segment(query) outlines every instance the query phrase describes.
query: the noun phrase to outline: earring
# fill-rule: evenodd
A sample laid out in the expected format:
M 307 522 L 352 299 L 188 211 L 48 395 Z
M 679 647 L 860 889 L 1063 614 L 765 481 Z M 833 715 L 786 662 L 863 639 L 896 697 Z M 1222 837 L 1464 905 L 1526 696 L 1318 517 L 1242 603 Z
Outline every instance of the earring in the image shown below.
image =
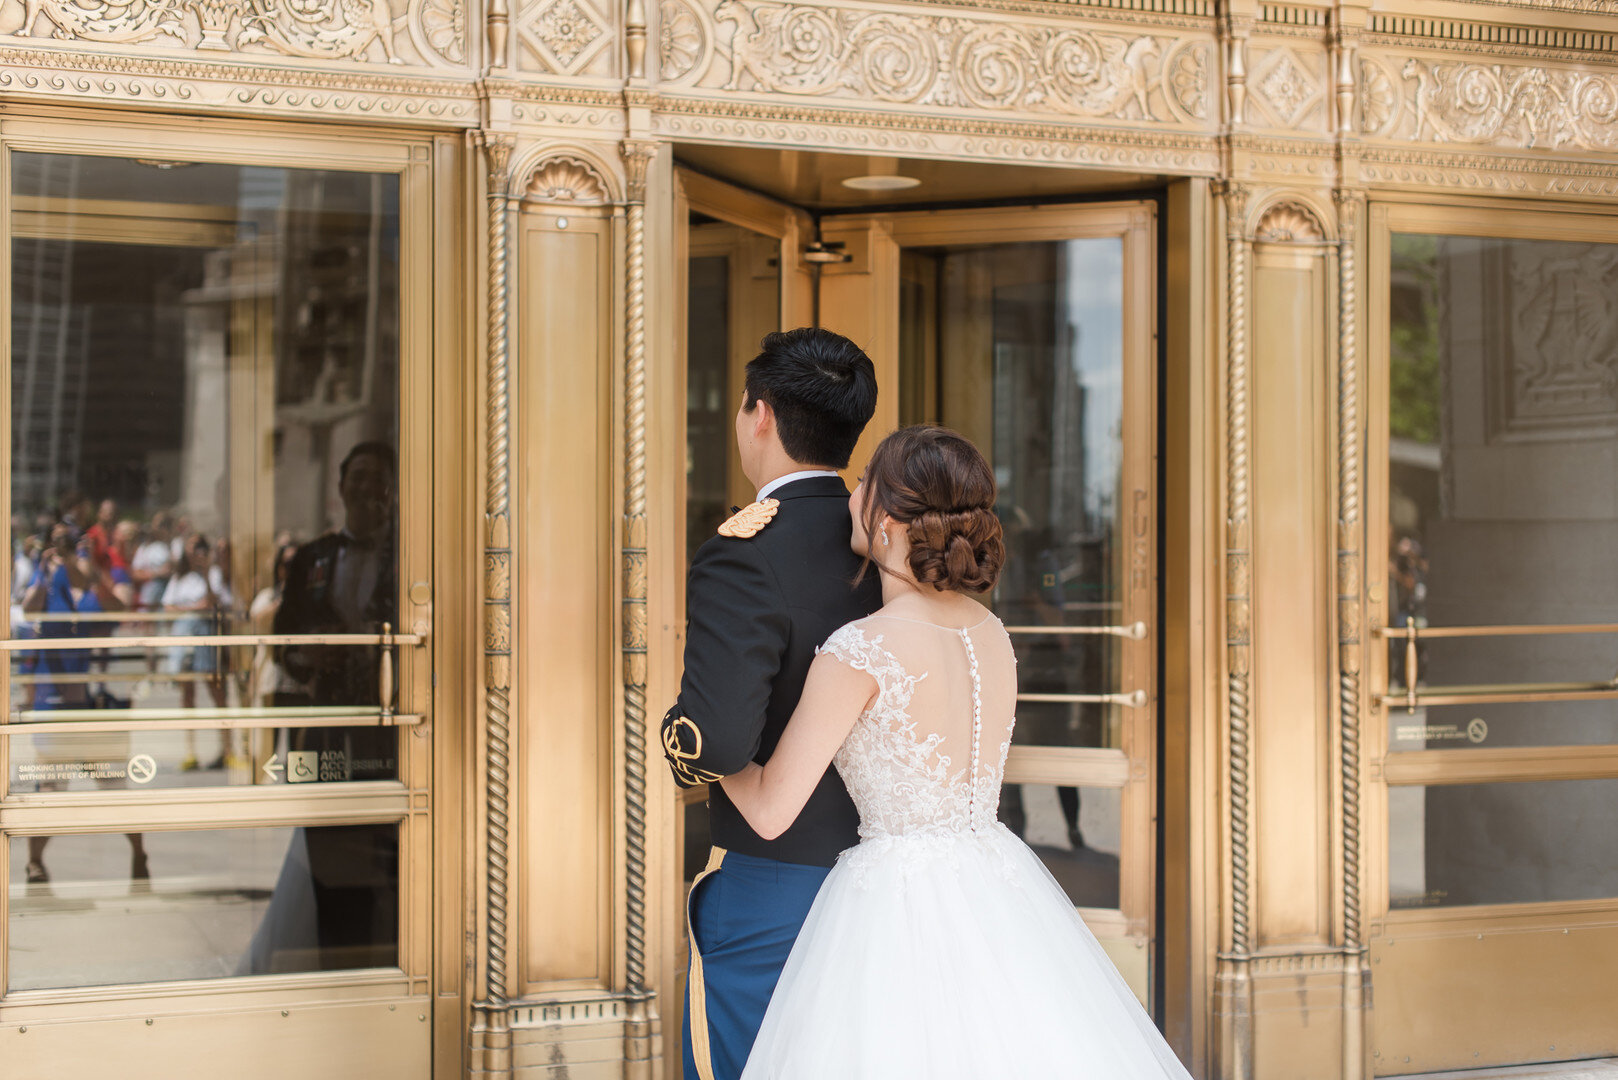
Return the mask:
M 881 540 L 884 547 L 889 546 L 889 537 L 885 529 L 881 531 Z

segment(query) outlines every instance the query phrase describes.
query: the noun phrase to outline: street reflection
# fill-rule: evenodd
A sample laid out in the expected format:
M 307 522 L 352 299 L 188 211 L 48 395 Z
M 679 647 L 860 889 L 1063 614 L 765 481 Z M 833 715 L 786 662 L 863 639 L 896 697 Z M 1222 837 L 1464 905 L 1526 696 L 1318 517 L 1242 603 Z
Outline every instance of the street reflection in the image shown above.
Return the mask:
M 206 164 L 160 170 L 134 160 L 16 153 L 13 159 L 11 636 L 53 646 L 12 653 L 10 720 L 51 722 L 54 730 L 11 739 L 9 789 L 16 792 L 266 784 L 312 778 L 286 767 L 292 753 L 316 759 L 312 782 L 397 777 L 397 737 L 389 729 L 275 725 L 274 708 L 335 718 L 379 707 L 380 648 L 350 645 L 300 651 L 215 642 L 164 644 L 162 640 L 278 632 L 376 633 L 397 622 L 398 192 L 395 176 Z M 230 720 L 219 727 L 161 731 L 163 717 L 182 713 Z M 102 727 L 119 717 L 146 721 L 134 733 L 75 733 L 62 724 Z M 128 763 L 142 755 L 156 766 L 137 780 Z M 127 640 L 130 644 L 60 647 L 79 639 Z
M 379 828 L 397 845 L 398 827 L 387 826 L 161 831 L 146 834 L 146 849 L 164 873 L 150 880 L 140 872 L 146 853 L 132 855 L 119 835 L 65 835 L 50 838 L 52 873 L 47 882 L 24 881 L 23 867 L 40 837 L 14 837 L 10 846 L 10 886 L 8 900 L 8 989 L 21 990 L 225 977 L 235 975 L 397 966 L 397 878 L 356 866 L 340 880 L 313 884 L 305 842 L 309 838 L 334 851 L 354 843 L 368 848 Z M 342 891 L 343 922 L 321 918 L 334 890 Z

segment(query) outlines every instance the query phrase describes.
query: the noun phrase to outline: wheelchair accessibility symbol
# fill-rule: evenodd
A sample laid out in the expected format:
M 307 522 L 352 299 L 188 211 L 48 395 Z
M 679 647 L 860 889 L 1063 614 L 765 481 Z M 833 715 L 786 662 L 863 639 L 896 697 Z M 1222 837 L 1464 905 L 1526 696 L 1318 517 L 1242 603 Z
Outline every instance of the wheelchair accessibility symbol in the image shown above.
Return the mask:
M 318 781 L 319 751 L 302 750 L 289 752 L 286 769 L 286 781 L 293 784 Z

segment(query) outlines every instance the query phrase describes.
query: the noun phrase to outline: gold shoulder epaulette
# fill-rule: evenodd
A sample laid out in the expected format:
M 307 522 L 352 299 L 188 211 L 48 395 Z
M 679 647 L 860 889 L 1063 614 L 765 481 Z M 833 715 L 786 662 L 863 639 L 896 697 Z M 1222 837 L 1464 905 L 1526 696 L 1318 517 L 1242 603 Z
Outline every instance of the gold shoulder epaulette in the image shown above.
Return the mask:
M 775 516 L 779 507 L 779 501 L 773 498 L 768 498 L 745 506 L 719 526 L 718 535 L 734 538 L 751 538 L 764 528 Z

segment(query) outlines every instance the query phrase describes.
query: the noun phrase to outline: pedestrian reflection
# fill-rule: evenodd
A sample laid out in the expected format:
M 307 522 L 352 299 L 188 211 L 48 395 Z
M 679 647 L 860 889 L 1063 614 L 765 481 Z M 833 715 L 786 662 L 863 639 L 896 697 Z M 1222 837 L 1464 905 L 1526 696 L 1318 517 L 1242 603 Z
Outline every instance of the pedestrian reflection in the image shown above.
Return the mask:
M 96 636 L 101 623 L 75 621 L 61 616 L 123 610 L 126 604 L 119 596 L 112 573 L 97 562 L 92 541 L 78 532 L 69 519 L 51 525 L 48 541 L 20 605 L 24 615 L 42 615 L 34 635 L 44 640 Z M 35 711 L 90 709 L 100 704 L 91 692 L 91 651 L 82 649 L 51 649 L 23 655 L 21 672 L 34 676 L 32 706 Z M 98 737 L 99 746 L 87 747 L 84 736 L 33 735 L 37 756 L 41 762 L 72 764 L 91 752 L 106 759 L 126 759 L 130 750 L 128 733 L 104 733 Z M 43 888 L 51 879 L 44 858 L 50 836 L 29 836 L 26 884 Z M 131 882 L 148 882 L 149 868 L 142 835 L 130 832 Z M 40 780 L 38 791 L 63 790 L 65 781 Z M 96 779 L 97 787 L 122 786 L 120 779 Z
M 296 829 L 268 910 L 247 959 L 251 972 L 386 966 L 397 962 L 398 826 L 366 825 L 337 829 Z M 272 623 L 277 634 L 379 633 L 387 623 L 397 625 L 396 466 L 394 449 L 380 442 L 363 442 L 350 449 L 339 468 L 339 493 L 345 514 L 342 528 L 304 544 L 291 558 Z M 380 652 L 376 647 L 317 644 L 286 647 L 279 655 L 282 688 L 271 694 L 276 706 L 322 707 L 380 706 Z M 314 727 L 290 731 L 288 782 L 393 779 L 397 774 L 396 730 L 374 724 L 361 727 Z

